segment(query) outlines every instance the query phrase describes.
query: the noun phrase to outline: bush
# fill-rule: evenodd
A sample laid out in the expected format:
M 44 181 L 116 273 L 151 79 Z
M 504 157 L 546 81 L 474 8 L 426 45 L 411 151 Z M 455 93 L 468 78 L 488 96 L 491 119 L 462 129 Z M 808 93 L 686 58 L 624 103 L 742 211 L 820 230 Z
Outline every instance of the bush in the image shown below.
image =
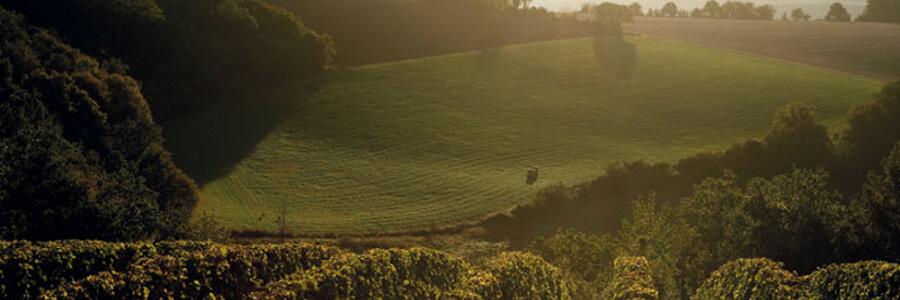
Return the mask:
M 437 251 L 419 248 L 406 250 L 394 249 L 387 250 L 375 249 L 362 254 L 344 254 L 323 263 L 321 267 L 295 273 L 290 278 L 270 284 L 264 289 L 252 294 L 251 298 L 258 299 L 428 299 L 453 298 L 464 299 L 569 299 L 568 287 L 559 270 L 535 256 L 522 253 L 504 253 L 488 261 L 483 269 L 473 267 L 463 260 Z
M 454 294 L 460 294 L 461 287 L 465 287 L 468 282 L 466 276 L 470 268 L 466 262 L 460 259 L 437 251 L 419 248 L 406 250 L 394 249 L 387 250 L 375 249 L 362 254 L 346 254 L 327 261 L 319 268 L 315 268 L 294 274 L 288 279 L 268 285 L 264 291 L 252 294 L 254 299 L 396 299 L 400 298 L 413 299 L 435 299 Z
M 692 299 L 897 299 L 900 295 L 900 265 L 881 261 L 866 261 L 854 263 L 828 265 L 808 275 L 800 277 L 782 268 L 782 264 L 763 258 L 755 259 L 739 259 L 725 264 L 712 274 L 697 291 Z
M 865 261 L 855 263 L 830 265 L 820 269 L 804 277 L 804 296 L 813 299 L 900 299 L 900 265 L 881 261 Z
M 659 299 L 659 293 L 653 283 L 653 275 L 649 263 L 645 257 L 618 257 L 614 263 L 614 277 L 611 283 L 604 292 L 604 299 L 618 300 L 647 299 Z
M 9 299 L 35 298 L 44 290 L 69 281 L 80 279 L 93 274 L 109 271 L 124 271 L 135 260 L 163 255 L 171 255 L 208 248 L 212 244 L 197 242 L 171 242 L 154 245 L 149 243 L 110 243 L 91 241 L 61 241 L 40 243 L 22 242 L 7 243 L 6 250 L 0 250 L 0 298 Z
M 102 272 L 74 282 L 64 284 L 44 296 L 50 298 L 75 299 L 149 298 L 189 298 L 194 299 L 205 298 L 211 295 L 228 299 L 237 299 L 245 297 L 251 292 L 260 288 L 269 282 L 278 280 L 298 271 L 316 266 L 340 252 L 335 248 L 302 244 L 281 244 L 277 245 L 233 246 L 214 245 L 200 251 L 192 251 L 135 260 L 126 270 Z
M 714 272 L 697 290 L 691 299 L 798 299 L 801 293 L 797 287 L 799 282 L 796 275 L 783 269 L 782 264 L 763 258 L 754 259 L 740 259 L 727 263 Z
M 535 240 L 529 247 L 529 251 L 539 255 L 547 261 L 565 271 L 574 274 L 578 279 L 586 281 L 596 286 L 597 290 L 602 290 L 612 277 L 614 250 L 611 239 L 606 236 L 593 236 L 569 229 L 567 230 L 560 230 L 552 236 L 546 238 L 542 237 Z
M 486 262 L 484 268 L 496 278 L 503 299 L 571 299 L 569 284 L 565 281 L 561 271 L 554 266 L 549 264 L 539 257 L 531 254 L 515 252 L 506 252 Z
M 865 242 L 861 247 L 864 251 L 864 258 L 874 258 L 888 260 L 900 259 L 900 143 L 898 143 L 891 152 L 882 162 L 881 168 L 872 171 L 863 187 L 863 191 L 851 202 L 851 206 L 857 214 L 855 220 L 861 229 Z
M 862 104 L 854 108 L 849 115 L 846 128 L 840 132 L 836 142 L 839 152 L 839 162 L 838 169 L 831 172 L 835 176 L 842 191 L 854 191 L 864 182 L 869 171 L 878 167 L 880 161 L 890 152 L 894 145 L 900 138 L 900 126 L 896 126 L 900 116 L 900 81 L 895 81 L 884 86 L 871 102 Z

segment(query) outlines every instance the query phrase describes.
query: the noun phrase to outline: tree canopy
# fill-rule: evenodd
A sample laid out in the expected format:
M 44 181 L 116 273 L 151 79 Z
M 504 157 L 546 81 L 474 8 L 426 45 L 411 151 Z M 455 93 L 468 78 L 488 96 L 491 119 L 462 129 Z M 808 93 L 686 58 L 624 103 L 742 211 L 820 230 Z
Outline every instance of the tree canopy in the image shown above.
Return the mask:
M 868 0 L 867 5 L 863 13 L 858 17 L 858 21 L 869 22 L 900 22 L 900 2 L 893 0 Z
M 299 19 L 289 12 L 260 0 L 207 0 L 187 1 L 165 0 L 94 0 L 90 1 L 70 0 L 0 0 L 2 6 L 21 13 L 34 25 L 52 28 L 75 47 L 101 59 L 112 58 L 119 59 L 127 65 L 129 73 L 141 80 L 149 101 L 158 118 L 167 121 L 209 105 L 237 101 L 241 94 L 311 76 L 323 70 L 332 60 L 334 50 L 328 37 L 309 30 Z
M 834 2 L 830 7 L 828 12 L 825 17 L 825 21 L 838 22 L 851 22 L 851 17 L 846 8 L 839 2 Z
M 172 237 L 188 219 L 198 196 L 194 183 L 175 166 L 162 145 L 163 139 L 137 82 L 119 71 L 122 67 L 113 62 L 101 63 L 63 43 L 49 32 L 26 25 L 22 17 L 0 8 L 0 73 L 0 136 L 0 239 L 35 239 L 39 240 L 72 238 L 126 240 Z

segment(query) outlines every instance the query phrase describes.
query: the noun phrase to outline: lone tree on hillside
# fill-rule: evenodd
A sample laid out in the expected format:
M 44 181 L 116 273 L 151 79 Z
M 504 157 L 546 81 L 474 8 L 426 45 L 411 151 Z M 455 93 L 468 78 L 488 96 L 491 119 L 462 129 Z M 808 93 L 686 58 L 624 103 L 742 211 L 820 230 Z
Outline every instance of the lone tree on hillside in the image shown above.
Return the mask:
M 795 21 L 808 21 L 811 17 L 810 15 L 805 13 L 802 9 L 803 8 L 798 8 L 791 11 L 791 18 Z
M 675 17 L 678 15 L 679 11 L 677 5 L 673 2 L 668 2 L 663 6 L 661 10 L 661 14 L 666 17 Z
M 643 16 L 643 9 L 641 5 L 639 3 L 635 2 L 628 6 L 628 8 L 630 11 L 632 16 Z
M 707 18 L 719 18 L 721 14 L 721 8 L 720 4 L 716 1 L 712 0 L 707 2 L 706 3 L 701 11 L 702 15 Z
M 620 37 L 623 35 L 622 23 L 624 23 L 633 21 L 634 12 L 632 8 L 620 5 L 609 3 L 603 3 L 592 8 L 598 28 L 597 29 L 599 35 L 610 35 Z
M 829 11 L 825 17 L 825 21 L 838 22 L 851 22 L 851 17 L 846 8 L 839 2 L 834 2 L 830 7 Z
M 622 23 L 633 21 L 633 16 L 630 8 L 625 6 L 608 3 L 604 3 L 593 8 L 594 17 L 597 32 L 594 43 L 594 52 L 603 71 L 618 78 L 630 79 L 632 73 L 637 63 L 636 49 L 633 45 L 625 41 L 623 35 Z

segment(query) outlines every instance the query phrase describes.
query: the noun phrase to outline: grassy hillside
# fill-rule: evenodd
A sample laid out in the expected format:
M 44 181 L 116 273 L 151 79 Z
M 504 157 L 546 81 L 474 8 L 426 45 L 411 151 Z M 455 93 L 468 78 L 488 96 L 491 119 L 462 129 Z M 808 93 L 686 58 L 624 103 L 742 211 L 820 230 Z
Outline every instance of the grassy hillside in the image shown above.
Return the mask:
M 204 198 L 199 205 L 198 212 L 212 213 L 233 229 L 275 230 L 274 218 L 282 200 L 286 203 L 292 232 L 310 234 L 350 234 L 428 229 L 434 226 L 473 221 L 524 202 L 541 187 L 557 182 L 576 183 L 597 176 L 605 165 L 618 160 L 672 160 L 705 150 L 720 149 L 730 144 L 766 131 L 775 110 L 794 100 L 812 105 L 824 123 L 837 128 L 850 107 L 869 98 L 880 85 L 873 79 L 654 38 L 630 38 L 638 50 L 639 64 L 632 80 L 624 81 L 605 75 L 597 64 L 589 39 L 537 43 L 469 53 L 365 66 L 333 74 L 310 96 L 299 96 L 269 116 L 264 108 L 232 109 L 208 113 L 207 119 L 231 120 L 232 130 L 212 129 L 202 120 L 171 129 L 184 136 L 171 141 L 175 149 L 199 146 L 188 158 L 176 152 L 176 160 L 193 162 L 184 167 L 191 173 L 208 172 L 200 161 L 233 152 L 234 166 L 201 179 Z M 525 185 L 526 166 L 539 166 L 541 179 L 533 186 Z M 246 148 L 237 152 L 216 140 L 247 140 Z M 241 136 L 259 134 L 259 140 Z
M 797 22 L 693 19 L 653 18 L 637 18 L 635 22 L 627 26 L 630 31 L 661 37 L 733 49 L 745 52 L 821 66 L 888 80 L 900 79 L 900 25 L 884 23 Z

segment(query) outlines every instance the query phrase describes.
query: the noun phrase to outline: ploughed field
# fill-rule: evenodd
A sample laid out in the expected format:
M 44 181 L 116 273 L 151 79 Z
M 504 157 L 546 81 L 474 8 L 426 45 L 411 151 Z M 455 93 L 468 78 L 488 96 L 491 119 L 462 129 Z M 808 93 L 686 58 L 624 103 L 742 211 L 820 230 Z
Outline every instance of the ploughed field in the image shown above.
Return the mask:
M 840 23 L 819 21 L 805 22 L 730 20 L 654 18 L 642 17 L 627 26 L 627 30 L 631 32 L 733 49 L 749 53 L 789 60 L 870 76 L 885 80 L 900 79 L 900 24 L 876 23 Z
M 284 107 L 277 109 L 283 117 L 247 117 L 242 110 L 211 112 L 206 118 L 233 120 L 234 128 L 244 128 L 261 119 L 272 124 L 226 171 L 201 181 L 203 197 L 196 213 L 212 214 L 232 229 L 275 231 L 278 212 L 284 209 L 291 232 L 310 235 L 409 232 L 473 222 L 528 201 L 541 187 L 556 183 L 576 184 L 600 175 L 610 162 L 639 159 L 662 161 L 677 159 L 700 151 L 722 149 L 736 141 L 759 136 L 767 130 L 775 110 L 795 100 L 813 105 L 820 120 L 833 128 L 838 127 L 851 107 L 870 98 L 880 85 L 876 79 L 691 44 L 648 37 L 628 37 L 637 48 L 639 62 L 630 81 L 606 74 L 597 62 L 590 38 L 527 44 L 452 55 L 364 66 L 332 73 L 310 92 L 299 94 Z M 173 129 L 185 136 L 174 143 L 202 143 L 206 131 L 231 140 L 244 132 L 205 128 L 203 121 Z M 525 185 L 528 166 L 539 167 L 540 177 L 534 185 Z M 229 150 L 225 144 L 196 154 L 198 158 Z

